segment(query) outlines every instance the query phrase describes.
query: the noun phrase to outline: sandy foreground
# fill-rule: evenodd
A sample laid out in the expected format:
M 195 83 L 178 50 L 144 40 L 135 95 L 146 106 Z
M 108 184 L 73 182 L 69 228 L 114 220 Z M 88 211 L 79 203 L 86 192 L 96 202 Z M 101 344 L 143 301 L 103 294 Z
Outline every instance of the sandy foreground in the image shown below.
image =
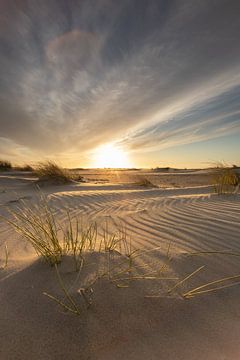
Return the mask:
M 186 174 L 157 178 L 157 188 L 148 188 L 137 186 L 122 179 L 117 182 L 109 174 L 89 174 L 91 182 L 61 186 L 43 186 L 42 191 L 48 198 L 55 215 L 63 224 L 66 219 L 66 209 L 76 216 L 83 216 L 102 224 L 107 221 L 114 227 L 120 223 L 125 225 L 135 248 L 145 251 L 136 261 L 147 266 L 151 272 L 167 263 L 166 278 L 183 279 L 201 266 L 206 266 L 194 276 L 169 294 L 167 290 L 177 282 L 172 280 L 147 280 L 133 281 L 128 288 L 118 288 L 108 280 L 100 280 L 94 286 L 93 303 L 87 311 L 82 305 L 82 314 L 78 316 L 68 313 L 44 295 L 45 291 L 59 298 L 64 298 L 57 282 L 55 270 L 38 258 L 29 244 L 12 230 L 4 220 L 0 219 L 0 267 L 4 262 L 4 244 L 8 245 L 9 259 L 7 268 L 0 270 L 0 360 L 36 359 L 132 360 L 183 359 L 240 360 L 240 285 L 233 286 L 214 292 L 202 294 L 186 300 L 182 295 L 193 288 L 215 280 L 240 274 L 240 239 L 240 195 L 216 196 L 208 178 L 204 173 Z M 26 173 L 2 173 L 0 177 L 0 215 L 8 216 L 7 208 L 16 209 L 23 199 L 26 203 L 37 203 L 39 195 L 34 178 Z M 94 266 L 78 278 L 69 271 L 68 258 L 59 268 L 77 301 L 77 291 L 94 270 Z M 102 260 L 100 255 L 90 254 L 92 264 Z M 215 252 L 221 253 L 191 255 L 195 252 Z M 240 282 L 240 277 L 235 279 L 234 283 Z

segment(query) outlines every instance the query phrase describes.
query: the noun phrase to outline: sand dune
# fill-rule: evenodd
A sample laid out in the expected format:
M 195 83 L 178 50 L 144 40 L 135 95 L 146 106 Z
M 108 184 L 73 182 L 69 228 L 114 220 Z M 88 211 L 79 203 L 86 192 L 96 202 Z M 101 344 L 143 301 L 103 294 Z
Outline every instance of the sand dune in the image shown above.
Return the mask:
M 144 250 L 157 249 L 143 254 L 138 260 L 139 265 L 148 263 L 148 268 L 154 270 L 168 260 L 167 251 L 171 254 L 167 274 L 180 280 L 201 266 L 206 267 L 180 288 L 168 294 L 166 290 L 174 284 L 170 281 L 147 282 L 143 281 L 135 282 L 128 288 L 118 289 L 106 280 L 99 281 L 94 288 L 94 301 L 89 310 L 83 310 L 80 318 L 65 312 L 42 294 L 47 291 L 61 297 L 61 291 L 57 286 L 55 270 L 36 258 L 33 248 L 17 235 L 13 231 L 4 221 L 0 219 L 0 266 L 4 259 L 4 245 L 7 241 L 9 252 L 9 261 L 7 269 L 0 271 L 0 339 L 0 359 L 85 359 L 110 360 L 125 359 L 129 360 L 146 359 L 206 359 L 217 360 L 222 359 L 237 360 L 240 356 L 239 285 L 225 289 L 215 293 L 203 295 L 187 300 L 180 295 L 185 291 L 210 281 L 233 275 L 240 275 L 239 258 L 229 253 L 240 253 L 240 195 L 217 196 L 210 185 L 193 186 L 189 185 L 183 188 L 143 188 L 132 184 L 116 183 L 88 183 L 63 186 L 51 186 L 41 189 L 48 198 L 55 215 L 63 223 L 67 220 L 66 209 L 73 215 L 85 217 L 97 221 L 100 228 L 106 220 L 114 228 L 120 223 L 125 225 L 135 248 Z M 33 177 L 0 176 L 0 194 L 1 214 L 7 216 L 7 208 L 15 209 L 23 200 L 30 204 L 37 202 L 39 192 L 35 189 Z M 75 283 L 73 275 L 69 275 L 67 266 L 61 265 L 60 269 L 65 281 L 72 285 L 71 292 L 75 296 L 83 278 Z M 190 252 L 220 251 L 226 254 L 205 254 L 189 256 Z

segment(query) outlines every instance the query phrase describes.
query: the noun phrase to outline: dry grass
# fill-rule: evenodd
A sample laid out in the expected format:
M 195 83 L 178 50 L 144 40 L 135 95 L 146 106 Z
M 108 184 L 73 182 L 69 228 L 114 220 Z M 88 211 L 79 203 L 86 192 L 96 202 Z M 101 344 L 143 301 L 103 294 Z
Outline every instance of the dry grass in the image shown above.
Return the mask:
M 8 262 L 9 254 L 7 244 L 5 244 L 5 258 L 4 263 L 1 267 L 0 265 L 0 269 L 2 269 L 2 270 L 6 268 L 8 266 Z
M 35 174 L 39 177 L 39 181 L 44 181 L 51 182 L 55 184 L 65 184 L 70 182 L 73 180 L 71 175 L 69 171 L 63 168 L 54 162 L 52 161 L 47 161 L 45 162 L 40 162 L 34 169 Z
M 178 282 L 171 288 L 168 291 L 168 293 L 170 293 L 174 290 L 181 285 L 183 285 L 183 284 L 197 273 L 203 269 L 205 267 L 203 266 L 199 267 L 199 268 L 195 270 L 184 278 Z
M 14 170 L 21 171 L 26 171 L 30 172 L 34 171 L 34 169 L 31 165 L 27 164 L 25 164 L 21 166 L 14 166 Z
M 11 162 L 2 160 L 0 160 L 0 171 L 7 171 L 12 169 L 12 165 Z
M 71 172 L 67 169 L 65 169 L 53 161 L 47 161 L 45 162 L 41 162 L 36 166 L 34 168 L 34 172 L 39 178 L 39 182 L 44 182 L 54 184 L 65 184 L 70 183 L 74 181 L 79 182 L 83 182 L 84 180 L 82 176 L 76 173 Z
M 57 275 L 57 280 L 65 298 L 62 300 L 51 294 L 46 293 L 44 294 L 50 298 L 67 310 L 75 314 L 81 313 L 78 306 L 74 301 L 63 281 L 58 270 L 58 264 L 62 262 L 64 256 L 69 255 L 73 258 L 78 279 L 80 272 L 87 267 L 91 273 L 96 273 L 91 277 L 91 281 L 86 283 L 80 288 L 79 293 L 88 307 L 91 303 L 89 296 L 93 291 L 94 284 L 101 279 L 105 278 L 119 288 L 125 287 L 129 287 L 133 281 L 154 280 L 170 280 L 166 276 L 162 278 L 162 273 L 165 269 L 154 271 L 146 264 L 139 266 L 135 260 L 150 251 L 159 250 L 155 249 L 142 251 L 133 247 L 131 239 L 127 234 L 127 230 L 122 224 L 114 230 L 109 229 L 108 221 L 102 225 L 102 229 L 99 229 L 97 223 L 93 222 L 84 222 L 80 219 L 73 217 L 67 212 L 67 220 L 64 226 L 56 219 L 53 210 L 44 196 L 40 197 L 38 205 L 31 205 L 22 200 L 21 205 L 14 210 L 9 209 L 11 218 L 4 219 L 32 245 L 38 256 L 43 257 L 51 266 L 55 266 Z M 96 261 L 88 263 L 86 263 L 89 253 L 101 259 L 96 271 Z
M 203 284 L 199 284 L 199 285 L 187 290 L 180 290 L 180 295 L 184 298 L 188 299 L 204 294 L 212 294 L 220 290 L 238 285 L 239 285 L 240 281 L 240 274 L 229 276 L 222 278 L 218 279 L 214 279 Z M 239 257 L 240 255 L 239 251 L 223 251 L 213 250 L 211 251 L 202 251 L 189 253 L 188 256 L 192 257 L 203 256 L 234 256 Z M 206 269 L 205 265 L 198 268 L 178 282 L 168 291 L 169 293 L 186 283 L 187 286 L 187 281 L 201 271 Z
M 240 278 L 240 274 L 239 274 L 237 275 L 236 275 L 219 279 L 206 283 L 197 287 L 192 288 L 192 289 L 185 292 L 181 295 L 185 298 L 192 298 L 198 295 L 209 293 L 211 293 L 230 287 L 238 285 L 240 282 L 238 281 L 239 282 L 233 281 L 237 279 L 239 280 Z
M 146 188 L 156 188 L 159 186 L 157 186 L 150 181 L 150 180 L 143 176 L 138 176 L 135 183 L 133 184 L 139 186 Z
M 215 192 L 220 195 L 223 194 L 231 194 L 237 191 L 238 188 L 240 183 L 240 178 L 236 171 L 236 169 L 223 164 L 220 164 L 215 170 L 214 176 L 213 177 L 213 181 Z
M 46 261 L 52 265 L 56 263 L 60 262 L 63 251 L 62 247 L 59 241 L 58 232 L 59 234 L 59 228 L 52 211 L 44 197 L 41 197 L 39 204 L 34 206 L 30 206 L 23 200 L 21 200 L 21 205 L 15 210 L 9 209 L 9 213 L 12 215 L 10 219 L 5 219 L 15 230 L 18 233 L 24 237 L 34 248 L 37 254 L 43 257 Z
M 131 253 L 131 246 L 127 242 L 127 235 L 126 231 L 123 227 L 111 232 L 108 227 L 107 221 L 102 233 L 100 233 L 96 222 L 92 222 L 84 221 L 76 217 L 72 217 L 70 213 L 66 211 L 67 220 L 64 226 L 56 220 L 53 209 L 50 206 L 46 197 L 41 195 L 39 199 L 38 204 L 32 205 L 22 199 L 19 206 L 15 210 L 7 209 L 12 218 L 4 218 L 9 224 L 33 246 L 37 254 L 45 259 L 50 265 L 54 265 L 60 263 L 63 255 L 73 255 L 75 260 L 76 270 L 81 267 L 83 252 L 94 251 L 105 252 L 122 251 L 122 249 Z
M 62 290 L 66 300 L 68 301 L 67 305 L 65 300 L 65 302 L 46 292 L 43 292 L 43 295 L 47 296 L 49 298 L 54 301 L 64 309 L 64 310 L 69 311 L 74 314 L 76 315 L 80 315 L 81 312 L 80 309 L 72 297 L 64 284 L 59 272 L 58 269 L 57 265 L 55 263 L 55 268 L 59 285 L 60 285 L 61 290 Z

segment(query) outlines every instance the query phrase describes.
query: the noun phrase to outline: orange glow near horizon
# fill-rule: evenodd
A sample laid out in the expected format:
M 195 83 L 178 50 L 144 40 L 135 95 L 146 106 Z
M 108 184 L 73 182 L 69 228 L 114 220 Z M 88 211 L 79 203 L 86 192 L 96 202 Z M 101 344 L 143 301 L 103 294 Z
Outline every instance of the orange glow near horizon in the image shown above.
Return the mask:
M 98 168 L 128 168 L 132 166 L 127 153 L 121 148 L 116 146 L 112 144 L 108 144 L 101 146 L 96 149 L 93 155 L 93 167 Z

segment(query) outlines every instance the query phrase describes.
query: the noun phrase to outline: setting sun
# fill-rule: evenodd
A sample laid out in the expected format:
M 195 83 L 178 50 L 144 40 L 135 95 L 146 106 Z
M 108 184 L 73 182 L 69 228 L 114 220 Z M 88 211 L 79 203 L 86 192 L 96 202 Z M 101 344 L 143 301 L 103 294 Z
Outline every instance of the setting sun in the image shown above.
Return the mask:
M 94 155 L 94 167 L 101 168 L 126 168 L 131 167 L 131 165 L 127 154 L 123 149 L 112 144 L 108 144 L 100 147 L 95 150 Z

